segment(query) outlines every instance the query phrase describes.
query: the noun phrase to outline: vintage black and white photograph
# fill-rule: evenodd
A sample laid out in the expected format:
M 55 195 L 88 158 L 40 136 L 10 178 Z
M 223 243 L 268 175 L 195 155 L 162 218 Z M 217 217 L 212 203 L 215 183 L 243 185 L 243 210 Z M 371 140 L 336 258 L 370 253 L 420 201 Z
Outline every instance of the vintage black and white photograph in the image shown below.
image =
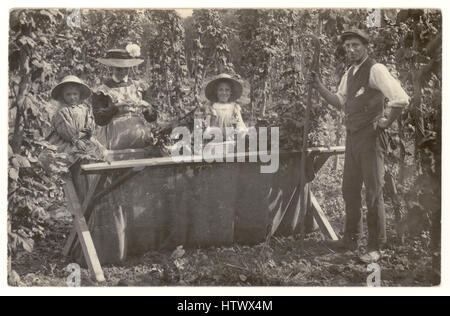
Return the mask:
M 326 8 L 271 9 L 253 8 L 218 9 L 210 8 L 180 9 L 133 8 L 109 9 L 14 8 L 9 10 L 8 67 L 8 135 L 7 244 L 8 286 L 15 287 L 423 287 L 441 286 L 442 13 L 440 9 Z

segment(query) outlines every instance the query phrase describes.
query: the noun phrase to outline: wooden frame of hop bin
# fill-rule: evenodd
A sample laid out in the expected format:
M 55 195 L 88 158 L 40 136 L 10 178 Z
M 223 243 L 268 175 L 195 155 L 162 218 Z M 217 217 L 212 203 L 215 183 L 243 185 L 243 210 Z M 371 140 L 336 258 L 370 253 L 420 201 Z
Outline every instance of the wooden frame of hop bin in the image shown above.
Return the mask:
M 86 164 L 81 166 L 81 173 L 95 175 L 90 184 L 85 200 L 81 203 L 75 189 L 72 177 L 66 177 L 64 188 L 68 209 L 74 217 L 74 226 L 63 250 L 63 254 L 67 257 L 78 238 L 90 272 L 97 282 L 104 282 L 105 278 L 87 223 L 97 200 L 106 195 L 122 184 L 130 180 L 145 168 L 168 168 L 179 165 L 198 165 L 205 164 L 200 157 L 193 156 L 180 162 L 170 157 L 113 161 L 111 162 Z M 315 147 L 307 149 L 307 156 L 309 170 L 313 170 L 312 174 L 301 173 L 300 180 L 288 204 L 285 209 L 287 210 L 294 199 L 295 194 L 298 194 L 298 190 L 303 191 L 303 195 L 307 197 L 307 209 L 302 209 L 301 205 L 296 205 L 301 225 L 305 225 L 306 214 L 308 210 L 312 213 L 314 219 L 326 239 L 337 240 L 338 238 L 314 195 L 311 191 L 309 183 L 314 179 L 314 175 L 326 162 L 331 156 L 343 154 L 346 147 L 340 146 L 338 147 Z M 122 159 L 131 155 L 145 154 L 145 150 L 122 150 L 110 152 L 110 158 Z M 102 190 L 98 189 L 103 186 L 109 173 L 122 169 L 123 174 L 119 177 L 109 186 Z M 253 157 L 260 154 L 256 152 L 252 153 L 233 154 L 235 158 L 246 158 Z M 274 234 L 282 220 L 280 219 L 269 234 L 269 238 Z M 279 155 L 287 154 L 297 154 L 301 152 L 284 152 Z M 304 188 L 300 188 L 302 183 L 306 183 Z

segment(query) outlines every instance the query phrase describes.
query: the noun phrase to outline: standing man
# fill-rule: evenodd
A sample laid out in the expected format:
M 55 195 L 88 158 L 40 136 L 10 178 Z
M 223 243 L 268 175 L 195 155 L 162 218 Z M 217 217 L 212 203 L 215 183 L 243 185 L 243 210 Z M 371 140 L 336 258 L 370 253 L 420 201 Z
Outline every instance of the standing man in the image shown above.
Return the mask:
M 386 241 L 386 222 L 383 196 L 384 174 L 384 156 L 386 148 L 382 140 L 385 131 L 400 115 L 404 107 L 408 105 L 410 99 L 397 80 L 393 78 L 385 66 L 376 62 L 368 56 L 369 37 L 364 31 L 357 29 L 343 32 L 342 38 L 347 56 L 352 65 L 342 78 L 338 91 L 335 95 L 327 89 L 320 80 L 318 74 L 313 74 L 313 86 L 327 102 L 337 108 L 344 107 L 347 134 L 343 186 L 343 197 L 345 202 L 346 220 L 343 240 L 326 242 L 331 249 L 338 251 L 356 250 L 363 231 L 363 224 L 361 191 L 363 183 L 366 190 L 366 202 L 368 210 L 367 222 L 369 234 L 367 252 L 360 259 L 367 263 L 378 262 L 381 258 L 381 250 Z M 390 110 L 388 116 L 384 117 L 384 107 L 386 97 L 389 101 L 387 105 Z

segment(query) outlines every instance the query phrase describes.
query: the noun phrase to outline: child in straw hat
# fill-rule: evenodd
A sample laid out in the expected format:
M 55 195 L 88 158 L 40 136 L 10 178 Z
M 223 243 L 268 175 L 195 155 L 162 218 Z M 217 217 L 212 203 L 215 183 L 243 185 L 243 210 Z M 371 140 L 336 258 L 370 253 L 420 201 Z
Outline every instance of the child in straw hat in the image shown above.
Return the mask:
M 81 155 L 89 154 L 95 157 L 102 157 L 103 151 L 100 144 L 92 138 L 93 131 L 95 127 L 95 124 L 91 108 L 83 102 L 91 95 L 91 90 L 82 80 L 75 76 L 66 76 L 59 84 L 55 86 L 51 92 L 51 98 L 59 102 L 61 109 L 52 117 L 52 124 L 53 130 L 48 139 L 49 143 L 56 146 L 58 152 L 67 154 L 67 158 L 69 167 L 75 163 Z
M 242 118 L 240 105 L 235 102 L 241 97 L 243 89 L 241 83 L 230 76 L 226 74 L 222 74 L 207 84 L 205 91 L 206 98 L 211 102 L 206 111 L 206 127 L 220 127 L 225 135 L 226 127 L 234 127 L 240 129 L 246 129 L 246 126 Z

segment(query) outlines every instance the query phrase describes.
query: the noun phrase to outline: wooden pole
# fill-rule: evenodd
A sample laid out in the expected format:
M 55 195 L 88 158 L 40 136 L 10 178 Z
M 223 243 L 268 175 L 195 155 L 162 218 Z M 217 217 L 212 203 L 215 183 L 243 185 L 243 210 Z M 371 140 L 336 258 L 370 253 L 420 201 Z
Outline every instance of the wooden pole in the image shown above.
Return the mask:
M 71 212 L 74 217 L 74 225 L 78 235 L 85 259 L 91 273 L 95 278 L 97 282 L 105 282 L 105 278 L 93 241 L 84 216 L 81 212 L 81 206 L 71 177 L 65 179 L 64 191 L 66 197 L 68 210 Z
M 83 202 L 82 210 L 82 214 L 85 215 L 88 213 L 89 208 L 92 208 L 94 194 L 96 193 L 98 187 L 103 185 L 103 183 L 107 176 L 98 174 L 94 176 L 90 186 L 85 199 Z M 74 245 L 77 237 L 77 232 L 75 228 L 73 228 L 70 235 L 66 242 L 66 244 L 63 250 L 63 255 L 68 256 Z M 89 221 L 89 217 L 84 216 L 88 222 Z
M 298 214 L 298 218 L 300 227 L 300 247 L 303 252 L 306 225 L 305 227 L 306 212 L 308 207 L 309 187 L 307 184 L 307 170 L 308 148 L 308 136 L 310 129 L 310 120 L 312 105 L 312 100 L 314 91 L 312 86 L 310 84 L 308 91 L 308 95 L 306 111 L 305 115 L 303 137 L 302 151 L 301 164 L 301 186 L 302 194 L 299 205 L 297 206 L 296 215 Z M 319 71 L 320 53 L 320 43 L 319 39 L 315 36 L 311 34 L 311 38 L 315 48 L 313 60 L 311 67 L 310 66 L 311 70 Z
M 321 208 L 317 200 L 312 192 L 309 192 L 309 197 L 311 202 L 312 212 L 315 220 L 319 227 L 321 231 L 325 236 L 327 238 L 335 241 L 339 240 L 338 236 L 337 236 L 327 218 L 325 214 Z

